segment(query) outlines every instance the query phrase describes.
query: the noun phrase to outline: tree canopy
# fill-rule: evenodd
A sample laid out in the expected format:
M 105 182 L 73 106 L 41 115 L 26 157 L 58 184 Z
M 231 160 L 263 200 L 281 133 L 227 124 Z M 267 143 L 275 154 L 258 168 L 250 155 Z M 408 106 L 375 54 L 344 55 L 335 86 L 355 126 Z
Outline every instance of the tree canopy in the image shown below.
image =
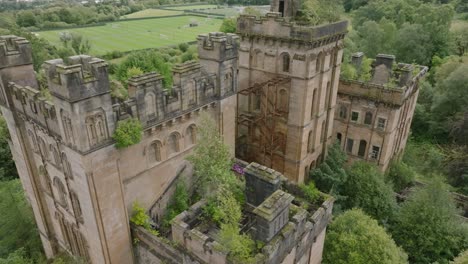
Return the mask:
M 458 213 L 447 187 L 442 181 L 436 179 L 427 186 L 418 190 L 410 196 L 408 200 L 404 202 L 396 216 L 394 222 L 391 226 L 391 232 L 396 242 L 403 247 L 408 254 L 411 263 L 446 263 L 457 255 L 468 246 L 468 226 L 460 220 L 457 215 Z
M 323 264 L 360 264 L 364 263 L 383 264 L 399 264 L 407 263 L 407 256 L 405 252 L 395 244 L 390 235 L 386 233 L 385 229 L 378 225 L 377 221 L 368 216 L 361 209 L 352 209 L 338 216 L 329 226 L 325 243 L 323 259 Z

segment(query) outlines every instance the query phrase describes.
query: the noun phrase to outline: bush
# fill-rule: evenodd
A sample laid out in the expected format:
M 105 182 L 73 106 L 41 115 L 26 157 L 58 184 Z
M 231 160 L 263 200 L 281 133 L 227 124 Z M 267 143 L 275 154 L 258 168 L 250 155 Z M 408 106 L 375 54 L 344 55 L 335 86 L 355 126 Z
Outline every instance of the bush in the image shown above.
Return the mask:
M 132 208 L 133 212 L 131 217 L 130 222 L 138 226 L 140 226 L 151 232 L 154 235 L 158 236 L 159 232 L 151 227 L 150 220 L 149 216 L 146 214 L 145 209 L 138 204 L 139 203 L 135 201 L 133 204 Z
M 188 50 L 189 46 L 187 43 L 180 43 L 178 46 L 179 50 L 183 51 L 181 52 L 186 52 Z
M 138 119 L 129 119 L 122 121 L 118 122 L 117 127 L 112 137 L 116 142 L 115 146 L 119 149 L 121 148 L 125 148 L 132 145 L 139 143 L 141 139 L 142 133 L 142 128 L 141 124 Z
M 311 181 L 306 185 L 303 184 L 299 185 L 304 194 L 310 203 L 313 203 L 317 201 L 320 197 L 320 193 L 318 189 L 315 186 L 314 182 Z
M 394 192 L 399 192 L 403 190 L 404 188 L 408 187 L 414 182 L 415 178 L 415 173 L 411 167 L 409 167 L 406 163 L 402 162 L 401 162 L 396 161 L 392 162 L 388 171 L 386 175 L 386 181 L 392 184 Z
M 168 229 L 172 222 L 173 218 L 184 211 L 189 208 L 189 196 L 188 191 L 186 185 L 183 181 L 177 183 L 175 191 L 167 208 L 162 222 L 162 226 L 164 229 Z
M 228 258 L 232 263 L 237 264 L 252 264 L 256 262 L 253 256 L 255 247 L 256 247 L 255 242 L 249 236 L 245 234 L 240 234 L 239 226 L 235 225 L 222 224 L 219 234 L 219 240 L 221 247 L 220 249 L 229 252 Z

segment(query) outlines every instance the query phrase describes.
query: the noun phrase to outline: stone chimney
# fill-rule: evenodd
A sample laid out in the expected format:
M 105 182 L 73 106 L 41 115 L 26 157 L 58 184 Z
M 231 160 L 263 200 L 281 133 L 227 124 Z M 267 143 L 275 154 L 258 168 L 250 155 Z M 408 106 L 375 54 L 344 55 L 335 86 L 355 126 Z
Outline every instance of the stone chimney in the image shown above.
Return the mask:
M 270 241 L 289 221 L 289 211 L 290 205 L 294 198 L 291 194 L 284 192 L 278 189 L 253 211 L 256 218 L 255 231 L 255 238 L 266 243 Z
M 362 62 L 364 57 L 364 53 L 362 52 L 357 52 L 353 54 L 352 54 L 351 58 L 351 62 L 358 72 L 360 70 Z
M 382 54 L 378 54 L 376 57 L 375 64 L 376 67 L 383 64 L 387 67 L 388 70 L 392 70 L 393 64 L 395 61 L 395 56 L 393 55 Z
M 281 182 L 282 174 L 272 169 L 253 162 L 246 167 L 244 171 L 246 182 L 246 193 L 247 203 L 248 203 L 255 207 L 260 205 L 262 203 L 271 195 L 280 188 Z

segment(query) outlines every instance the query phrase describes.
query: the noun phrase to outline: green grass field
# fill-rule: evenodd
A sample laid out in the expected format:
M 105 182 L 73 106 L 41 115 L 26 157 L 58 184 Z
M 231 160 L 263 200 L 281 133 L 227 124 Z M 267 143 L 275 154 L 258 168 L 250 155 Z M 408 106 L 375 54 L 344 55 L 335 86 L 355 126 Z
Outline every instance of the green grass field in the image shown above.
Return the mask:
M 37 32 L 41 38 L 43 37 L 55 45 L 60 46 L 59 36 L 60 32 L 75 32 L 87 38 L 91 43 L 91 54 L 98 55 L 106 53 L 113 50 L 126 51 L 167 46 L 184 42 L 195 41 L 198 34 L 211 32 L 219 30 L 222 20 L 218 19 L 207 19 L 203 17 L 191 16 L 181 16 L 179 17 L 146 19 L 142 20 L 126 21 L 109 23 L 103 26 L 56 30 Z M 197 21 L 200 26 L 194 27 L 187 27 L 191 21 Z
M 183 6 L 167 7 L 168 9 L 177 10 L 186 10 L 203 9 L 208 9 L 215 8 L 218 6 L 216 5 L 191 5 L 189 6 Z
M 159 9 L 147 9 L 145 10 L 144 10 L 127 15 L 122 17 L 123 18 L 138 18 L 151 17 L 166 16 L 182 14 L 184 12 L 182 11 L 178 11 Z

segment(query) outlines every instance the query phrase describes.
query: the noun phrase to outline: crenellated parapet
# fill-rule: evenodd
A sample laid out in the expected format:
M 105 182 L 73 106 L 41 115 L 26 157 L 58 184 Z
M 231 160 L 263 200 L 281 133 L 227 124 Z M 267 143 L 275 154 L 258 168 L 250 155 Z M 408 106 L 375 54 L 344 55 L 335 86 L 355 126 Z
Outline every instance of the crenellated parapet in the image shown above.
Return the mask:
M 108 72 L 107 68 L 108 64 L 104 60 L 86 55 L 80 55 L 78 56 L 72 56 L 65 62 L 61 59 L 50 60 L 45 62 L 43 66 L 45 70 L 50 91 L 54 95 L 64 100 L 72 102 L 88 98 L 97 95 L 108 93 L 110 90 Z
M 275 40 L 296 41 L 311 44 L 315 46 L 319 46 L 340 40 L 344 38 L 347 32 L 348 21 L 341 21 L 334 23 L 315 26 L 306 26 L 297 24 L 288 20 L 288 19 L 281 17 L 281 13 L 267 13 L 267 16 L 258 17 L 247 15 L 242 15 L 238 18 L 237 25 L 237 34 L 243 37 L 254 37 Z
M 239 38 L 236 34 L 216 32 L 211 32 L 213 33 L 199 35 L 197 38 L 198 42 L 198 46 L 199 56 L 200 59 L 209 59 L 213 60 L 222 61 L 232 59 L 237 57 L 238 41 Z
M 7 67 L 30 64 L 32 63 L 32 59 L 31 48 L 29 41 L 24 38 L 11 35 L 5 36 L 0 36 L 0 69 Z
M 173 69 L 173 86 L 169 89 L 164 87 L 162 76 L 154 72 L 132 77 L 128 82 L 130 99 L 115 107 L 115 112 L 137 116 L 142 123 L 147 126 L 154 125 L 182 114 L 190 111 L 215 100 L 217 96 L 215 87 L 217 75 L 206 73 L 198 62 L 192 61 L 180 64 L 175 65 Z

